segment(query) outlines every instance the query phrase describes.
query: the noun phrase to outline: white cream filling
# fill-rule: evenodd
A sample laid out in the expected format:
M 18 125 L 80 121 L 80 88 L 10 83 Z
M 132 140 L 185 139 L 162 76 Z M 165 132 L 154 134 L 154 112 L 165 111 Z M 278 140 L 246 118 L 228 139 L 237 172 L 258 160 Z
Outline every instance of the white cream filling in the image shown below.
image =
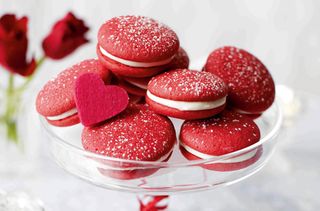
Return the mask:
M 256 155 L 257 149 L 254 149 L 244 154 L 231 158 L 224 160 L 218 161 L 218 163 L 235 163 L 242 162 L 248 160 Z M 202 159 L 208 159 L 217 157 L 219 156 L 214 156 L 202 153 L 192 148 L 181 143 L 180 144 L 185 150 L 194 155 Z
M 241 114 L 250 114 L 248 115 L 261 114 L 259 113 L 254 113 L 241 110 L 242 109 L 233 108 L 233 110 Z
M 104 49 L 100 46 L 99 45 L 99 49 L 101 53 L 101 54 L 113 60 L 125 65 L 133 67 L 152 67 L 164 65 L 169 63 L 174 57 L 174 56 L 171 57 L 167 59 L 159 61 L 153 62 L 137 62 L 129 60 L 127 60 L 114 56 L 113 55 L 109 53 Z
M 182 101 L 178 101 L 170 100 L 158 97 L 152 94 L 148 91 L 147 92 L 147 96 L 152 100 L 157 103 L 173 108 L 184 111 L 206 110 L 213 109 L 221 106 L 225 104 L 226 100 L 226 97 L 224 97 L 214 101 L 205 101 L 201 102 L 201 101 L 194 102 Z
M 143 170 L 144 169 L 140 167 L 142 166 L 137 166 L 136 168 L 134 167 L 127 167 L 129 168 L 123 167 L 123 168 L 115 166 L 113 166 L 109 169 L 122 171 L 135 170 L 139 169 Z M 166 154 L 159 159 L 155 161 L 146 161 L 149 162 L 162 162 L 169 158 L 170 154 L 174 151 L 173 150 L 172 148 L 169 152 L 169 153 Z M 140 161 L 143 162 L 145 161 Z
M 133 85 L 142 89 L 147 90 L 147 86 L 145 85 L 140 84 L 129 80 L 127 79 L 125 79 L 127 82 Z
M 72 109 L 59 115 L 53 116 L 48 116 L 46 117 L 47 119 L 52 121 L 61 120 L 65 118 L 69 117 L 77 113 L 77 109 L 75 108 Z
M 158 158 L 157 162 L 161 162 L 167 159 L 172 152 L 173 150 L 172 148 L 169 152 L 169 153 L 166 154 L 159 159 Z

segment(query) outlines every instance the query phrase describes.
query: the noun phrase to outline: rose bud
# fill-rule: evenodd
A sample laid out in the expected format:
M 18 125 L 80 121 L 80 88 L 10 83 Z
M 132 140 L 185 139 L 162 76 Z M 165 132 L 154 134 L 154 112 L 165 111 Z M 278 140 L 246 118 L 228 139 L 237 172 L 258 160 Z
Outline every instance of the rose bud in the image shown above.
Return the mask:
M 85 24 L 83 20 L 76 18 L 70 11 L 64 18 L 56 22 L 52 28 L 50 33 L 44 38 L 42 45 L 44 52 L 46 56 L 52 59 L 61 59 L 67 56 L 77 49 L 80 46 L 88 42 L 89 41 L 85 38 L 85 34 L 89 29 Z
M 27 76 L 31 75 L 34 71 L 36 67 L 36 63 L 34 58 L 28 62 L 26 57 L 28 46 L 27 27 L 28 19 L 27 17 L 23 17 L 19 19 L 13 14 L 4 14 L 0 19 L 0 63 L 3 67 L 12 72 L 19 74 L 23 76 Z

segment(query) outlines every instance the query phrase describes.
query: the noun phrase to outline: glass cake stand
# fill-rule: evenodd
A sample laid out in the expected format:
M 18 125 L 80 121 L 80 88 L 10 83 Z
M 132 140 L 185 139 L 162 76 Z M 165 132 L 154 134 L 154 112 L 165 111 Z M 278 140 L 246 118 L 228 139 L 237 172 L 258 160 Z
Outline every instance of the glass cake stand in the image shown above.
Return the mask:
M 255 120 L 261 131 L 261 140 L 255 144 L 241 150 L 224 155 L 207 159 L 190 161 L 184 158 L 177 144 L 172 155 L 168 162 L 156 162 L 132 161 L 103 156 L 86 151 L 82 148 L 81 141 L 81 133 L 83 126 L 79 124 L 75 126 L 63 128 L 51 126 L 45 119 L 41 117 L 41 123 L 49 141 L 50 147 L 54 160 L 64 169 L 75 176 L 93 184 L 111 190 L 133 192 L 143 196 L 140 200 L 141 206 L 145 206 L 145 204 L 152 206 L 158 205 L 158 211 L 165 207 L 167 195 L 185 192 L 202 191 L 233 184 L 251 176 L 262 168 L 267 162 L 271 156 L 277 143 L 277 136 L 280 130 L 282 121 L 282 115 L 276 101 L 263 115 Z M 126 172 L 149 175 L 135 179 L 124 180 L 113 178 L 114 174 Z M 182 121 L 172 118 L 178 135 Z M 153 210 L 147 208 L 140 210 Z

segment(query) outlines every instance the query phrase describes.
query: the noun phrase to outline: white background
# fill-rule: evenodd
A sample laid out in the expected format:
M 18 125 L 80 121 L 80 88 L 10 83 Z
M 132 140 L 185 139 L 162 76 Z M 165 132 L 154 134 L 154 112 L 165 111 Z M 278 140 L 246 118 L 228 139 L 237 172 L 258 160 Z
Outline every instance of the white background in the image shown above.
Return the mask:
M 320 2 L 316 0 L 286 0 L 278 1 L 274 0 L 256 1 L 245 0 L 241 1 L 231 0 L 222 1 L 204 0 L 165 0 L 161 1 L 155 0 L 117 0 L 111 1 L 77 0 L 73 1 L 57 0 L 52 1 L 44 0 L 0 0 L 0 14 L 12 12 L 20 16 L 26 15 L 30 18 L 29 25 L 29 35 L 31 42 L 30 53 L 35 53 L 38 58 L 42 54 L 40 44 L 42 39 L 48 32 L 55 21 L 65 15 L 67 11 L 72 11 L 87 22 L 91 29 L 89 33 L 91 43 L 63 62 L 53 64 L 41 73 L 50 76 L 65 66 L 82 59 L 95 56 L 96 33 L 100 25 L 106 20 L 114 16 L 128 14 L 139 14 L 153 17 L 167 24 L 176 30 L 180 38 L 182 46 L 186 48 L 192 59 L 204 58 L 215 48 L 225 45 L 235 45 L 246 49 L 257 55 L 269 68 L 278 83 L 286 83 L 309 92 L 320 93 L 320 87 L 318 83 L 320 79 L 320 55 L 318 51 L 320 47 L 320 31 L 319 27 L 320 19 Z

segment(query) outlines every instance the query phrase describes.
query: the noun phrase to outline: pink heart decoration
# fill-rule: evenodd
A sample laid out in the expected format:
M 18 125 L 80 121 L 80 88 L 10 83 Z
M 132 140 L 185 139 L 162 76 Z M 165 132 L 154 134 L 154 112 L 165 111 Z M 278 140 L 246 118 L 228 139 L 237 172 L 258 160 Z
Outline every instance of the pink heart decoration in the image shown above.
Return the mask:
M 91 73 L 87 73 L 82 75 L 77 79 L 75 87 L 75 100 L 78 113 L 81 123 L 85 126 L 92 126 L 111 118 L 115 116 L 125 110 L 128 105 L 129 99 L 127 92 L 122 88 L 118 86 L 110 85 L 105 85 L 103 81 L 99 75 Z

